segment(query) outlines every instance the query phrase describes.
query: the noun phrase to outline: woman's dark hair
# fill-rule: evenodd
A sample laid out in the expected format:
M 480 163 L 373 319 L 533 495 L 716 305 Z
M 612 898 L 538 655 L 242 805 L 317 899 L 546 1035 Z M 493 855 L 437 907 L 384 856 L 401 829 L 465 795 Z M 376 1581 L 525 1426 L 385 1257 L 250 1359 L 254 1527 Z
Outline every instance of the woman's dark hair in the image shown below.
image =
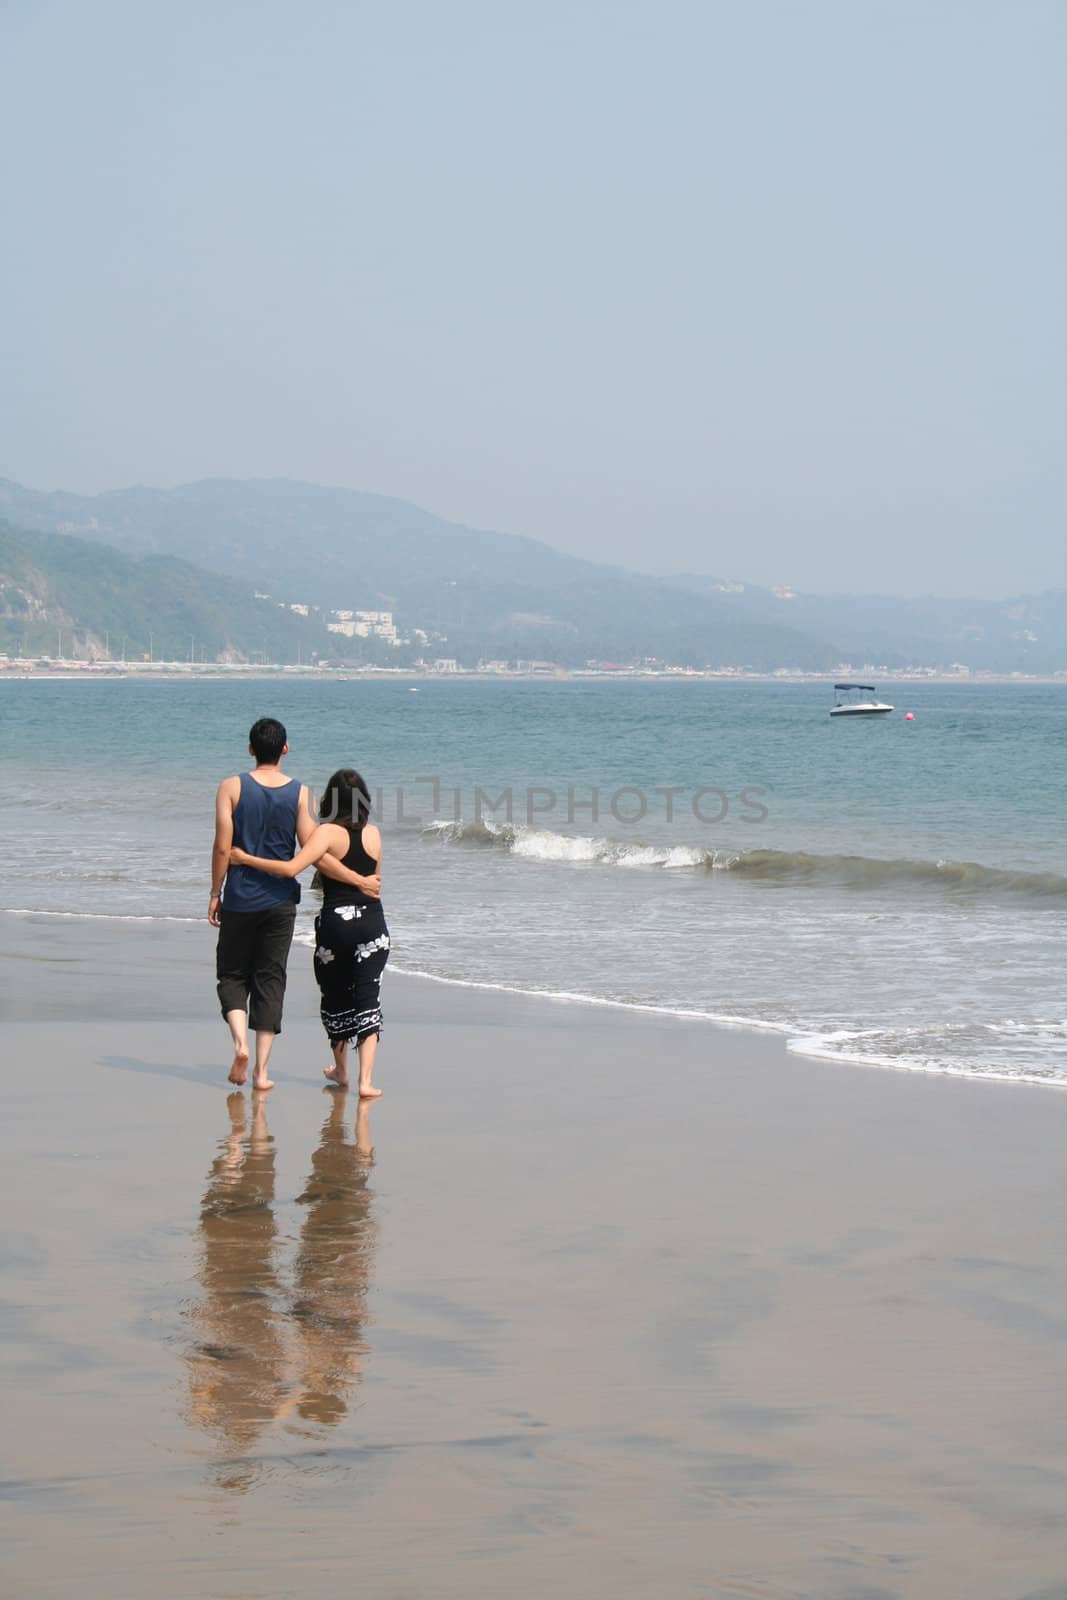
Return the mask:
M 340 769 L 328 779 L 322 794 L 319 809 L 319 822 L 330 822 L 339 824 L 353 831 L 361 829 L 368 821 L 371 803 L 369 793 L 361 775 L 353 769 Z

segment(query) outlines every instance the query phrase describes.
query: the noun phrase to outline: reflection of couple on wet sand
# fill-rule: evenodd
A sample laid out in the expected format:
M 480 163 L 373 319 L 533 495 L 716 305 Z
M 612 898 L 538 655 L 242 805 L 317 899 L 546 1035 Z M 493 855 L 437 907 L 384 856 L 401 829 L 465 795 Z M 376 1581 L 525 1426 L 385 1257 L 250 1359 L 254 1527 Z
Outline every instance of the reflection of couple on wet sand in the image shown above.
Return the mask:
M 217 792 L 209 921 L 219 929 L 216 960 L 219 1003 L 233 1040 L 234 1055 L 229 1077 L 234 1086 L 244 1086 L 249 1065 L 248 1029 L 255 1034 L 254 1090 L 272 1089 L 268 1068 L 275 1037 L 280 1033 L 289 953 L 300 894 L 299 873 L 317 864 L 323 883 L 323 905 L 316 922 L 315 974 L 321 993 L 320 1015 L 334 1056 L 324 1075 L 337 1089 L 349 1088 L 349 1047 L 354 1041 L 358 1058 L 358 1093 L 363 1100 L 381 1095 L 371 1082 L 381 1028 L 380 983 L 389 954 L 389 935 L 381 903 L 381 835 L 369 819 L 369 792 L 355 769 L 340 769 L 327 781 L 321 803 L 322 822 L 315 826 L 307 787 L 285 777 L 280 764 L 288 749 L 286 730 L 276 719 L 262 718 L 250 729 L 249 749 L 257 764 L 251 772 L 225 779 Z
M 281 1262 L 275 1218 L 275 1147 L 267 1127 L 265 1098 L 253 1096 L 250 1125 L 244 1096 L 232 1092 L 227 1101 L 231 1127 L 211 1168 L 201 1211 L 199 1281 L 202 1296 L 190 1311 L 198 1332 L 188 1358 L 191 1422 L 221 1438 L 233 1456 L 245 1456 L 269 1424 L 295 1416 L 311 1424 L 334 1425 L 346 1414 L 349 1390 L 359 1380 L 374 1229 L 367 1183 L 372 1161 L 368 1101 L 360 1102 L 353 1138 L 349 1139 L 342 1096 L 334 1097 L 323 1125 L 308 1181 L 296 1204 L 306 1207 L 289 1285 Z M 254 1472 L 250 1465 L 235 1461 L 226 1487 L 249 1488 Z

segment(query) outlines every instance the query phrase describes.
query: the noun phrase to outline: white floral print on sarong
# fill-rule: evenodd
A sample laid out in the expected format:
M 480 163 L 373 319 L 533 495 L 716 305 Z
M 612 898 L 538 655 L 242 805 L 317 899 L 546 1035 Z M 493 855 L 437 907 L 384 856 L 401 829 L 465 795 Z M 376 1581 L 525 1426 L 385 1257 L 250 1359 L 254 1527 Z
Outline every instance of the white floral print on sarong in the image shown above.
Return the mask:
M 315 975 L 321 994 L 320 1015 L 330 1041 L 359 1040 L 382 1031 L 380 983 L 389 954 L 390 938 L 380 901 L 370 901 L 364 904 L 325 905 L 316 920 Z

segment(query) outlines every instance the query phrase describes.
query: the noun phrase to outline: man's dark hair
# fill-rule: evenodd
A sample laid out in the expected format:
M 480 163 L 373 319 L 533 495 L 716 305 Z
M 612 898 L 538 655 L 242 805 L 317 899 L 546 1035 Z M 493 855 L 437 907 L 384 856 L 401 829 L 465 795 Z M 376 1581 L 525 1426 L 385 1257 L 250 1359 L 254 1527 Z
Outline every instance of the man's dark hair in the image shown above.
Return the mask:
M 287 740 L 286 730 L 283 724 L 275 718 L 266 717 L 255 721 L 249 733 L 249 744 L 258 764 L 263 765 L 277 765 L 281 760 Z

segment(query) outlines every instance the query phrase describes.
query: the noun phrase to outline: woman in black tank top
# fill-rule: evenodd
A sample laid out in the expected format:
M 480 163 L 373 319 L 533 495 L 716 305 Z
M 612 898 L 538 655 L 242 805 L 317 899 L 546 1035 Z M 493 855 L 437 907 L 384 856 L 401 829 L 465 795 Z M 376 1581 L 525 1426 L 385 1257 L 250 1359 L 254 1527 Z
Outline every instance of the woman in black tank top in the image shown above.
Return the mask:
M 348 1088 L 348 1046 L 355 1040 L 359 1063 L 359 1094 L 362 1099 L 378 1098 L 381 1091 L 373 1087 L 372 1076 L 381 1028 L 380 984 L 389 953 L 389 935 L 380 898 L 381 840 L 378 828 L 369 822 L 369 794 L 361 775 L 352 769 L 340 769 L 327 781 L 319 809 L 322 820 L 304 847 L 288 862 L 254 857 L 234 848 L 230 864 L 249 866 L 281 877 L 293 877 L 328 854 L 344 868 L 343 878 L 323 877 L 323 908 L 315 920 L 316 938 L 314 969 L 321 996 L 320 1014 L 335 1058 L 323 1073 L 337 1088 Z
M 378 855 L 371 856 L 364 843 L 365 826 L 345 830 L 348 848 L 340 859 L 354 877 L 362 878 L 378 876 L 380 849 L 380 837 L 376 829 L 371 830 L 377 837 Z M 371 898 L 355 885 L 324 876 L 322 880 L 323 904 L 324 909 L 331 909 L 335 904 L 356 903 L 365 903 Z M 330 851 L 336 857 L 337 851 Z

